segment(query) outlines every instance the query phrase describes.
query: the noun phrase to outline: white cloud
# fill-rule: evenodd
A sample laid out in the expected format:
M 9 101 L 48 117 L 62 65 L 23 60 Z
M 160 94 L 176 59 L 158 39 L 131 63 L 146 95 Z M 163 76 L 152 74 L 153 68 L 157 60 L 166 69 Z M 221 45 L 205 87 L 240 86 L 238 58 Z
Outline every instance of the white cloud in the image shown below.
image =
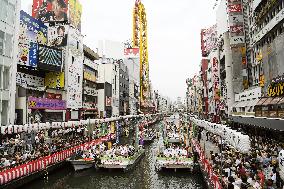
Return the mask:
M 196 1 L 192 0 L 142 0 L 147 11 L 148 27 L 148 38 L 150 69 L 150 77 L 155 88 L 159 90 L 162 94 L 170 97 L 174 99 L 178 96 L 184 96 L 186 87 L 185 82 L 186 78 L 193 76 L 198 70 L 201 59 L 200 50 L 200 29 L 212 25 L 215 21 L 215 14 L 212 8 L 215 1 L 211 0 L 200 0 Z M 100 39 L 106 39 L 123 41 L 132 37 L 132 10 L 135 0 L 80 0 L 83 5 L 82 26 L 82 32 L 86 35 L 85 39 L 85 43 L 91 47 L 95 48 L 97 46 L 96 42 Z M 22 6 L 24 10 L 28 10 L 28 6 L 32 3 L 32 0 L 22 0 Z

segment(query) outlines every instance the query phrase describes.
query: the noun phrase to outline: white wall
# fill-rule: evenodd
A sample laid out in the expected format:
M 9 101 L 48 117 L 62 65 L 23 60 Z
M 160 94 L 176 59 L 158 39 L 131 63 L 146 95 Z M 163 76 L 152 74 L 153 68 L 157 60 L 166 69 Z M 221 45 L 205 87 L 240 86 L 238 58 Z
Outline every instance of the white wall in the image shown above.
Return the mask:
M 226 32 L 227 30 L 228 32 L 228 19 L 227 10 L 227 6 L 226 4 L 227 0 L 221 0 L 221 2 L 220 2 L 218 7 L 216 11 L 216 15 L 217 31 L 217 35 L 219 36 Z
M 83 62 L 84 58 L 83 49 L 83 38 L 82 34 L 74 28 L 70 27 L 68 37 L 68 43 L 66 55 L 65 60 L 65 81 L 67 81 L 65 85 L 65 88 L 67 92 L 67 108 L 73 109 L 77 109 L 82 108 L 82 96 L 83 90 L 82 92 L 83 72 Z M 79 42 L 79 48 L 77 48 L 77 42 Z M 74 58 L 74 62 L 72 61 L 72 57 Z
M 97 43 L 99 44 L 99 49 L 98 53 L 100 57 L 110 58 L 117 59 L 123 59 L 124 57 L 124 44 L 121 42 L 106 40 L 101 40 Z

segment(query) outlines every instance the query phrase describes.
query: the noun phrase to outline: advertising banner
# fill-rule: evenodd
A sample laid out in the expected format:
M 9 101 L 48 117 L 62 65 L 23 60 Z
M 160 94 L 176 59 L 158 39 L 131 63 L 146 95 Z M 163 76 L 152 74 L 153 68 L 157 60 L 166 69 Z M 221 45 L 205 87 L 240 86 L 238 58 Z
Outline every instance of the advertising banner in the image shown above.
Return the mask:
M 112 97 L 107 97 L 106 95 L 106 106 L 111 106 L 112 104 Z
M 80 2 L 78 1 L 80 0 L 69 0 L 69 16 L 71 25 L 78 29 L 80 32 L 81 30 L 81 20 L 82 10 L 82 6 Z
M 84 79 L 92 82 L 96 82 L 96 76 L 94 74 L 87 71 L 84 71 Z
M 66 108 L 66 101 L 62 100 L 51 99 L 45 98 L 41 98 L 29 97 L 28 100 L 28 108 L 31 109 L 41 109 L 58 110 L 65 110 Z
M 124 56 L 127 58 L 138 58 L 139 56 L 139 48 L 127 48 L 125 49 L 124 50 Z
M 60 24 L 56 23 L 58 24 L 50 24 L 49 28 L 48 29 L 48 45 L 51 46 L 59 47 L 66 46 L 67 44 L 67 36 L 69 27 L 68 25 Z
M 57 22 L 68 21 L 68 0 L 33 0 L 33 5 L 32 16 L 37 19 L 41 20 L 43 22 L 48 22 L 52 21 Z
M 77 56 L 70 48 L 69 53 L 69 58 L 67 67 L 66 71 L 68 80 L 66 81 L 67 89 L 67 107 L 73 109 L 83 108 L 82 107 L 82 93 L 83 71 L 83 56 Z M 70 58 L 73 57 L 73 59 Z
M 37 55 L 38 48 L 38 44 L 42 44 L 43 45 L 47 44 L 47 28 L 43 23 L 38 20 L 35 19 L 23 11 L 20 12 L 19 43 L 19 50 L 18 59 L 19 57 L 18 63 L 21 65 L 29 66 L 33 67 L 37 67 L 38 59 L 38 53 Z
M 19 72 L 17 72 L 16 75 L 16 84 L 23 87 L 44 87 L 44 78 L 39 77 Z
M 207 56 L 207 55 L 212 49 L 216 48 L 217 42 L 217 26 L 216 24 L 211 27 L 207 29 L 202 29 L 201 32 L 201 42 L 202 56 Z
M 45 80 L 45 86 L 49 88 L 55 88 L 53 89 L 60 88 L 64 88 L 65 83 L 64 80 L 64 72 L 48 72 L 50 73 L 46 73 Z
M 49 47 L 45 46 L 39 46 L 39 63 L 38 63 L 40 68 L 42 69 L 46 69 L 52 71 L 59 71 L 61 70 L 62 62 L 62 58 L 63 58 L 62 54 L 62 50 Z

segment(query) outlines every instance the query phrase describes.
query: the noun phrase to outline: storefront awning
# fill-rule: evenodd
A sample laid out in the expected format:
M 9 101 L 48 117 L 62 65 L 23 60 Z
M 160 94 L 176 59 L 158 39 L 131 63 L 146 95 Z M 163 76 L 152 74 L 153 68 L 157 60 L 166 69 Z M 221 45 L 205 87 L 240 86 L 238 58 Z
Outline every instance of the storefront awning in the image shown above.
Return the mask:
M 273 100 L 269 103 L 272 104 L 278 104 L 278 103 L 281 99 L 281 97 L 277 97 L 273 98 Z
M 269 98 L 262 98 L 257 102 L 256 106 L 260 106 Z
M 272 104 L 274 98 L 272 97 L 268 98 L 267 99 L 262 105 L 262 106 L 266 106 Z
M 279 104 L 284 104 L 284 97 L 283 97 L 279 100 L 278 104 L 281 105 Z

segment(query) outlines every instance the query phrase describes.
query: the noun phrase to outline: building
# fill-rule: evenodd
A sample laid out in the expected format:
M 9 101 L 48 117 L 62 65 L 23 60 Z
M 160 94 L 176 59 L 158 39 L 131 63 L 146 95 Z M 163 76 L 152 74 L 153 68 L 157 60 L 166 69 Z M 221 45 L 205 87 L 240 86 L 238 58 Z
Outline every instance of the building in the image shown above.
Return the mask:
M 97 86 L 98 92 L 98 109 L 100 117 L 118 117 L 119 115 L 119 65 L 116 60 L 110 59 L 103 59 L 101 58 L 97 61 L 98 65 L 98 88 Z
M 97 118 L 99 116 L 98 111 L 98 105 L 97 107 L 98 101 L 97 81 L 98 75 L 98 64 L 94 63 L 96 62 L 94 61 L 99 59 L 98 54 L 96 53 L 91 49 L 85 45 L 84 46 L 84 52 L 83 73 L 83 107 L 81 111 L 81 118 L 84 119 L 90 118 L 93 119 Z
M 119 60 L 119 97 L 119 114 L 122 115 L 128 115 L 130 114 L 129 107 L 129 75 L 127 66 L 124 64 L 123 60 Z
M 0 21 L 0 102 L 1 100 L 0 109 L 0 126 L 3 125 L 14 124 L 17 114 L 15 114 L 15 107 L 16 85 L 16 73 L 17 65 L 14 63 L 17 62 L 18 48 L 19 20 L 20 14 L 19 16 L 20 10 L 20 0 L 16 0 L 14 1 L 1 1 L 0 4 L 1 8 Z
M 128 69 L 129 77 L 129 107 L 130 113 L 131 115 L 135 115 L 138 114 L 139 105 L 140 83 L 140 66 L 139 49 L 137 48 L 131 48 L 127 47 L 124 49 L 124 53 L 125 59 L 124 57 L 124 62 Z
M 73 2 L 64 5 L 66 15 L 72 11 L 77 13 L 76 15 L 72 14 L 68 17 L 64 17 L 60 19 L 46 15 L 46 11 L 37 11 L 43 9 L 47 10 L 53 8 L 51 2 L 42 3 L 35 0 L 32 9 L 32 16 L 23 11 L 20 12 L 19 44 L 18 45 L 19 49 L 17 63 L 17 71 L 16 78 L 17 88 L 16 109 L 17 117 L 16 124 L 25 124 L 37 122 L 44 122 L 76 120 L 80 120 L 80 111 L 83 106 L 82 100 L 83 88 L 83 63 L 84 59 L 83 46 L 83 37 L 80 31 L 81 13 L 82 13 L 81 6 L 74 6 Z M 79 1 L 76 2 L 80 5 Z

